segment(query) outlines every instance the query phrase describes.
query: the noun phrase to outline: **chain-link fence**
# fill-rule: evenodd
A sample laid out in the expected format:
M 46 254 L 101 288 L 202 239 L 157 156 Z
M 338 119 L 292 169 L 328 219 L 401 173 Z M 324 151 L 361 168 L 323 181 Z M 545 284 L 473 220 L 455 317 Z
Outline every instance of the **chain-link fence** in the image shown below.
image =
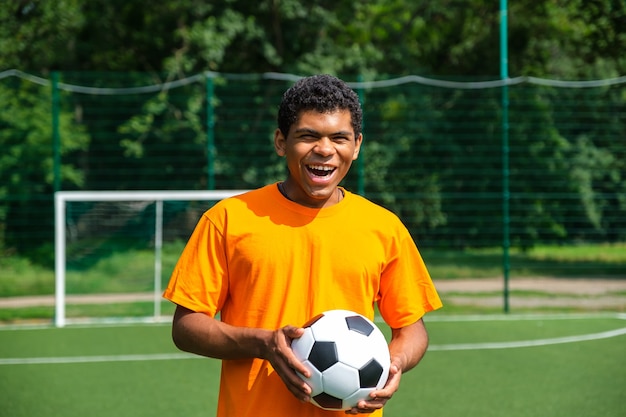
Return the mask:
M 543 245 L 571 246 L 582 243 L 614 245 L 626 241 L 626 77 L 594 82 L 568 83 L 529 78 L 489 81 L 405 77 L 372 82 L 349 80 L 364 104 L 364 142 L 362 152 L 343 185 L 391 209 L 401 217 L 423 250 L 437 249 L 439 254 L 470 248 L 524 250 Z M 53 257 L 53 193 L 62 190 L 174 190 L 249 189 L 284 178 L 284 162 L 275 155 L 272 142 L 276 110 L 282 94 L 298 77 L 284 74 L 255 74 L 243 75 L 208 73 L 177 80 L 159 79 L 152 74 L 124 73 L 54 73 L 49 77 L 39 77 L 17 71 L 0 73 L 0 142 L 4 148 L 0 160 L 0 248 L 6 253 L 36 254 L 39 260 Z M 623 263 L 587 264 L 585 275 L 626 275 Z M 559 266 L 571 268 L 572 276 L 581 273 L 580 264 Z

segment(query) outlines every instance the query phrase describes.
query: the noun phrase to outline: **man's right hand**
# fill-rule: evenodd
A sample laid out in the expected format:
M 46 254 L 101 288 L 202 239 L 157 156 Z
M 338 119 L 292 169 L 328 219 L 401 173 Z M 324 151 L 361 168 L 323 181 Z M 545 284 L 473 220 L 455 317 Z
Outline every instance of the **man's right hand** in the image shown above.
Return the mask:
M 292 340 L 300 337 L 304 334 L 304 329 L 288 325 L 273 332 L 267 346 L 264 359 L 268 360 L 274 369 L 283 381 L 291 393 L 300 400 L 306 402 L 310 401 L 311 388 L 304 381 L 296 372 L 298 372 L 306 377 L 310 377 L 310 372 L 296 357 L 291 348 L 291 344 Z

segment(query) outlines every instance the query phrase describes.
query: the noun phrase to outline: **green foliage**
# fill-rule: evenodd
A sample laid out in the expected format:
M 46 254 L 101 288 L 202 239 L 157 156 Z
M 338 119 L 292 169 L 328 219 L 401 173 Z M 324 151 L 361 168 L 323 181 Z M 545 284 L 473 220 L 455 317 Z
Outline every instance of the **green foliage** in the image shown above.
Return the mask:
M 150 3 L 134 0 L 15 1 L 0 9 L 0 70 L 15 68 L 48 76 L 52 70 L 62 71 L 61 82 L 98 87 L 123 87 L 159 84 L 210 71 L 233 75 L 269 72 L 304 74 L 325 72 L 351 79 L 377 80 L 409 73 L 466 79 L 493 78 L 499 73 L 500 13 L 497 2 L 447 0 L 435 2 L 398 0 L 336 1 L 261 0 L 173 1 Z M 178 89 L 131 96 L 62 95 L 60 116 L 62 189 L 206 188 L 212 182 L 218 188 L 249 188 L 282 178 L 285 169 L 271 148 L 275 107 L 287 83 L 246 82 L 236 77 L 213 78 L 214 95 L 208 97 L 206 79 Z M 416 236 L 427 236 L 434 245 L 472 246 L 497 244 L 501 239 L 500 176 L 500 90 L 464 91 L 401 86 L 394 89 L 364 91 L 366 117 L 363 171 L 366 194 L 403 216 Z M 618 138 L 625 138 L 623 88 L 574 91 L 526 86 L 511 88 L 511 200 L 513 244 L 528 248 L 542 241 L 587 240 L 617 241 L 624 238 L 623 221 L 626 211 L 626 149 Z M 522 1 L 508 3 L 509 74 L 560 79 L 593 79 L 613 77 L 626 73 L 626 4 L 625 0 Z M 10 84 L 4 79 L 0 84 L 0 143 L 4 151 L 0 158 L 0 249 L 33 250 L 32 236 L 49 243 L 51 235 L 51 195 L 54 173 L 49 90 L 24 82 Z M 42 207 L 42 223 L 34 227 L 27 217 L 31 206 Z M 558 188 L 563 196 L 547 200 L 545 192 Z M 345 182 L 356 190 L 356 168 Z M 571 218 L 584 219 L 572 227 L 567 224 Z M 468 221 L 466 213 L 482 213 Z
M 23 251 L 33 251 L 30 241 L 34 236 L 44 243 L 50 236 L 53 217 L 51 199 L 44 201 L 37 201 L 37 197 L 50 194 L 55 180 L 54 153 L 58 152 L 62 160 L 88 148 L 89 138 L 84 128 L 75 122 L 73 114 L 69 111 L 60 112 L 58 124 L 60 135 L 63 139 L 57 151 L 53 142 L 52 125 L 51 121 L 52 107 L 51 92 L 28 82 L 22 81 L 12 85 L 0 85 L 0 101 L 3 105 L 3 110 L 0 114 L 0 143 L 4 151 L 0 154 L 0 199 L 6 202 L 0 210 L 0 223 L 5 224 L 4 232 L 5 236 L 0 246 L 15 247 Z M 61 163 L 59 168 L 64 187 L 74 188 L 84 185 L 85 172 L 73 163 Z M 43 219 L 48 219 L 42 224 L 47 224 L 48 228 L 32 223 L 30 208 L 31 204 L 37 204 L 38 215 Z
M 273 71 L 300 73 L 330 72 L 348 75 L 415 74 L 494 76 L 499 73 L 499 3 L 485 0 L 474 1 L 469 8 L 465 1 L 449 0 L 436 2 L 399 0 L 337 1 L 320 0 L 305 2 L 294 0 L 272 1 L 222 0 L 201 4 L 192 0 L 178 0 L 148 5 L 140 1 L 104 0 L 66 0 L 54 2 L 32 0 L 16 3 L 0 10 L 0 67 L 42 71 L 54 69 L 166 72 L 175 78 L 207 70 L 238 73 Z M 625 73 L 626 60 L 621 52 L 626 44 L 626 3 L 622 0 L 531 1 L 509 2 L 510 74 L 586 79 L 613 76 Z
M 61 0 L 55 1 L 34 0 L 24 1 L 5 2 L 0 9 L 0 70 L 16 68 L 26 71 L 46 71 L 67 65 L 68 61 L 73 62 L 73 56 L 75 52 L 80 29 L 90 24 L 81 8 L 85 0 Z
M 0 258 L 0 270 L 2 270 L 2 278 L 0 281 L 0 296 L 6 297 L 32 295 L 53 294 L 54 290 L 54 272 L 52 268 L 46 268 L 32 262 L 27 258 L 15 256 L 5 256 Z
M 4 152 L 0 155 L 0 196 L 17 195 L 26 188 L 35 193 L 41 193 L 53 184 L 53 152 L 51 119 L 52 107 L 50 92 L 25 81 L 21 81 L 15 86 L 0 85 L 0 100 L 3 104 L 4 111 L 0 114 L 0 143 L 2 143 Z M 64 155 L 86 149 L 88 142 L 83 129 L 73 123 L 71 114 L 65 113 L 60 120 L 60 129 L 64 138 L 60 152 Z M 82 186 L 83 173 L 72 166 L 65 166 L 63 174 L 69 185 Z

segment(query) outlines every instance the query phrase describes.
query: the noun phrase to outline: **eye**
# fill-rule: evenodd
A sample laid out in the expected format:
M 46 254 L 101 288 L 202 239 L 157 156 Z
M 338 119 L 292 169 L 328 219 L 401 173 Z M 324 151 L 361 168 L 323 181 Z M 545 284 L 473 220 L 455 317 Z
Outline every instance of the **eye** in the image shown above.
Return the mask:
M 297 138 L 301 140 L 310 141 L 317 140 L 318 137 L 312 133 L 306 132 L 305 132 L 296 136 Z

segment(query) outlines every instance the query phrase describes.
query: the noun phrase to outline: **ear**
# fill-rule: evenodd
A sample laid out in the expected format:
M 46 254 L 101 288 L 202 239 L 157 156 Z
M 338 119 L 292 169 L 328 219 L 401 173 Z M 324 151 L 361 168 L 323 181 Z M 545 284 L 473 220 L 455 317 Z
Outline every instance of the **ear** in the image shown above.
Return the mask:
M 284 135 L 282 133 L 280 129 L 276 129 L 274 133 L 274 144 L 275 150 L 278 155 L 282 157 L 286 155 L 286 139 Z
M 361 145 L 363 140 L 363 137 L 362 132 L 355 140 L 355 147 L 352 160 L 354 160 L 353 161 L 357 159 L 359 155 Z

